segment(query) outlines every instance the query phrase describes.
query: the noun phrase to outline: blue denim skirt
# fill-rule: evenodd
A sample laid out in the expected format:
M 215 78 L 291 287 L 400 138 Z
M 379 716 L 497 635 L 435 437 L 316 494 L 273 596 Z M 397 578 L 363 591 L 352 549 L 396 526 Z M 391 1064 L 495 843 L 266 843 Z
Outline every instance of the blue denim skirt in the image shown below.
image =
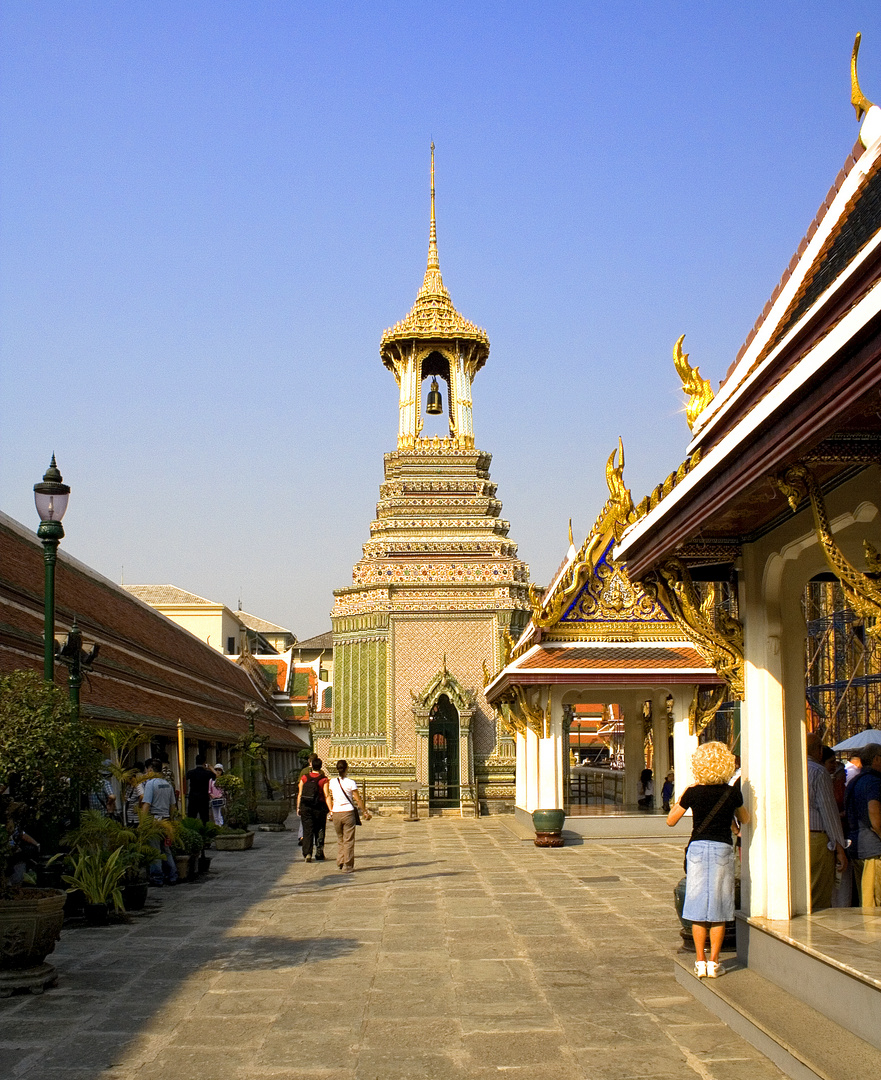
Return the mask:
M 682 918 L 692 922 L 724 923 L 734 919 L 735 852 L 732 845 L 715 841 L 695 841 L 690 844 L 687 855 L 686 892 Z

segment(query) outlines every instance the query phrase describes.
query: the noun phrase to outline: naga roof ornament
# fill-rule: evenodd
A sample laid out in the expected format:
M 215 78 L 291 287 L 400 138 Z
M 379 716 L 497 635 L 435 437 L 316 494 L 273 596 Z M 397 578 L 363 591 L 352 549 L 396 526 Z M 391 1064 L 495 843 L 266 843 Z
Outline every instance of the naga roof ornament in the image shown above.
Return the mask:
M 384 332 L 381 339 L 380 350 L 384 360 L 387 346 L 392 343 L 420 339 L 437 339 L 441 340 L 462 339 L 476 343 L 480 354 L 476 368 L 482 367 L 489 353 L 489 341 L 486 331 L 464 317 L 455 309 L 449 293 L 444 285 L 440 269 L 437 243 L 435 205 L 434 143 L 431 143 L 431 207 L 429 249 L 425 276 L 413 307 L 406 317 Z
M 867 99 L 860 88 L 857 71 L 857 62 L 861 39 L 861 33 L 857 32 L 851 56 L 851 102 L 855 109 L 857 122 L 865 118 L 860 131 L 860 141 L 866 149 L 881 136 L 881 109 Z
M 689 397 L 686 407 L 686 417 L 689 429 L 693 430 L 696 421 L 701 412 L 714 400 L 714 394 L 710 381 L 701 376 L 697 367 L 692 367 L 689 363 L 689 354 L 683 353 L 682 346 L 685 335 L 679 337 L 674 347 L 673 354 L 674 366 L 682 382 L 682 388 Z

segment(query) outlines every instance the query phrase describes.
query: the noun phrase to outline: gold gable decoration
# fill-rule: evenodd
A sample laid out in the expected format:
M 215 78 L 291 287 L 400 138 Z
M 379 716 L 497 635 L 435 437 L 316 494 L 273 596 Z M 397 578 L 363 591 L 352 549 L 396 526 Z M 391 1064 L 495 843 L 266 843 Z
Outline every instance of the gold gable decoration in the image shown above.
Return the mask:
M 533 609 L 532 620 L 534 625 L 545 630 L 555 626 L 594 571 L 596 565 L 612 539 L 619 541 L 634 509 L 631 494 L 623 482 L 624 458 L 623 440 L 619 436 L 619 446 L 609 457 L 606 467 L 606 479 L 610 496 L 582 547 L 556 587 L 548 595 L 530 585 L 530 602 Z M 616 453 L 619 460 L 615 464 Z
M 597 566 L 593 578 L 588 580 L 577 601 L 565 621 L 581 622 L 586 621 L 619 623 L 623 621 L 654 621 L 667 620 L 668 616 L 659 603 L 647 595 L 642 589 L 631 582 L 623 567 L 617 563 L 605 561 Z

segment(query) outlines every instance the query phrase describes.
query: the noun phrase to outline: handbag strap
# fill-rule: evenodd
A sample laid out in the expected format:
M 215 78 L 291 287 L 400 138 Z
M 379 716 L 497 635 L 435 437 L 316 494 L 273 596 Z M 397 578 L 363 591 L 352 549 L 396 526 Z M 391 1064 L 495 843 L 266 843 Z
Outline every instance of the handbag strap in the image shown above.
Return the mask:
M 357 813 L 357 807 L 353 799 L 346 792 L 342 784 L 342 777 L 338 777 L 337 780 L 343 798 L 350 803 L 351 808 Z
M 731 790 L 726 784 L 726 789 L 710 812 L 701 824 L 699 828 L 694 831 L 689 843 L 698 838 L 701 834 L 705 832 L 711 822 L 728 798 Z

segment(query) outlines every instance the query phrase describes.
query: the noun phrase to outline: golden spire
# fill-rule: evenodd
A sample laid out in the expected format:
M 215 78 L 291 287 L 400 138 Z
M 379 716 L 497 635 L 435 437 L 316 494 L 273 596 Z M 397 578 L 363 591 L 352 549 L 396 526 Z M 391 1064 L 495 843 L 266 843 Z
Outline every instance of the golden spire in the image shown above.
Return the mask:
M 427 270 L 439 270 L 439 261 L 437 243 L 435 205 L 435 168 L 434 155 L 435 147 L 432 140 L 431 145 L 430 186 L 430 234 Z
M 380 351 L 386 366 L 393 367 L 391 355 L 386 356 L 386 347 L 392 343 L 417 339 L 460 339 L 473 342 L 477 345 L 475 371 L 484 365 L 489 352 L 489 343 L 485 330 L 461 316 L 455 308 L 441 277 L 436 234 L 434 141 L 430 145 L 430 223 L 429 246 L 425 276 L 414 305 L 407 317 L 385 331 L 382 337 Z

